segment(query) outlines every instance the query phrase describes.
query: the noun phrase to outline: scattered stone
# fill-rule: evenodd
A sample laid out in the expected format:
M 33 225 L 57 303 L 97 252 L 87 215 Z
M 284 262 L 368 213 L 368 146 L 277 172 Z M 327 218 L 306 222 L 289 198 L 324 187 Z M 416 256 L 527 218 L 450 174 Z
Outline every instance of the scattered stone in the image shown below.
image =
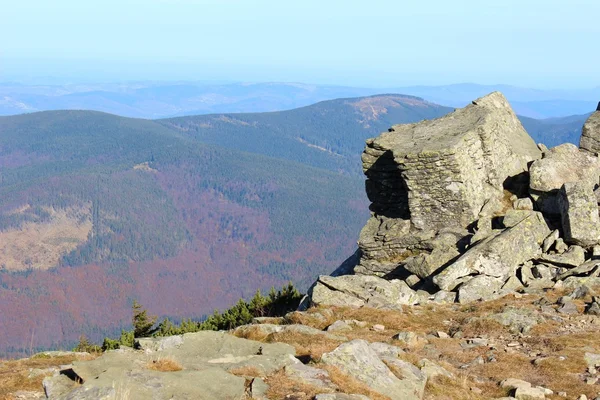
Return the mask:
M 377 325 L 373 325 L 372 328 L 373 331 L 381 332 L 385 331 L 385 326 L 380 324 L 375 324 Z
M 464 255 L 433 278 L 434 283 L 444 290 L 452 290 L 457 286 L 460 278 L 477 273 L 507 280 L 517 266 L 541 254 L 541 243 L 551 233 L 541 213 L 536 212 L 523 220 L 513 227 L 467 251 Z
M 533 203 L 531 199 L 529 198 L 520 198 L 513 201 L 513 208 L 516 210 L 533 210 Z
M 329 326 L 325 329 L 329 332 L 344 331 L 352 331 L 353 328 L 347 323 L 348 322 L 338 320 Z

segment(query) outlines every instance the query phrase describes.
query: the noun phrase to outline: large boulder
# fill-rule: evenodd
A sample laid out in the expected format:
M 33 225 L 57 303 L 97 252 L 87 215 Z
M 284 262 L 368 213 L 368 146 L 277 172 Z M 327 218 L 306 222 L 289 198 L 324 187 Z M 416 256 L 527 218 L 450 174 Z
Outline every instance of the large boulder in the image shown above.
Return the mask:
M 361 275 L 348 275 L 339 277 L 321 276 L 309 291 L 311 305 L 319 305 L 353 307 L 369 306 L 373 308 L 396 309 L 401 309 L 403 305 L 412 305 L 417 303 L 419 299 L 416 293 L 402 280 L 387 280 L 375 276 Z
M 593 188 L 587 181 L 579 182 L 565 183 L 559 192 L 558 201 L 565 242 L 585 246 L 592 246 L 598 243 L 600 239 L 600 219 L 596 197 L 594 193 Z
M 426 378 L 416 367 L 411 368 L 400 360 L 392 358 L 388 361 L 391 365 L 396 361 L 401 364 L 399 369 L 402 373 L 402 378 L 395 375 L 365 340 L 354 340 L 341 345 L 332 352 L 323 354 L 321 360 L 322 364 L 335 366 L 343 372 L 366 385 L 373 390 L 387 396 L 393 400 L 417 400 L 422 399 Z
M 580 139 L 580 143 L 579 147 L 583 150 L 595 154 L 600 153 L 600 104 L 599 102 L 596 112 L 592 114 L 583 126 L 582 135 Z
M 462 229 L 470 225 L 482 212 L 491 216 L 505 206 L 502 202 L 505 186 L 524 185 L 520 178 L 527 171 L 529 162 L 541 157 L 541 152 L 526 132 L 503 95 L 496 92 L 476 100 L 472 104 L 438 119 L 403 125 L 396 125 L 376 138 L 369 139 L 362 156 L 363 170 L 367 178 L 366 191 L 371 203 L 372 216 L 361 233 L 359 243 L 361 258 L 353 273 L 372 275 L 403 277 L 401 266 L 406 259 L 423 251 L 432 252 L 424 242 L 430 240 L 443 228 Z M 446 262 L 435 253 L 432 257 L 422 256 L 410 264 L 420 277 L 427 276 Z
M 396 125 L 375 139 L 369 139 L 362 157 L 364 171 L 367 177 L 367 193 L 372 203 L 372 209 L 375 213 L 389 216 L 409 218 L 414 226 L 421 229 L 429 229 L 452 225 L 467 226 L 476 218 L 486 201 L 493 195 L 503 190 L 503 185 L 508 178 L 527 171 L 527 163 L 542 156 L 540 150 L 524 129 L 502 93 L 495 92 L 474 101 L 471 105 L 438 119 L 419 122 L 415 124 Z
M 512 227 L 495 236 L 481 242 L 470 249 L 457 260 L 446 268 L 433 278 L 433 282 L 440 288 L 444 290 L 452 290 L 464 281 L 461 278 L 476 274 L 481 274 L 506 280 L 513 275 L 517 267 L 527 261 L 532 259 L 541 254 L 541 246 L 544 240 L 551 232 L 541 213 L 535 212 Z
M 593 188 L 598 184 L 600 167 L 598 158 L 578 149 L 576 146 L 570 143 L 567 143 L 554 147 L 544 154 L 544 158 L 534 161 L 530 168 L 530 188 L 533 193 L 551 192 L 555 192 L 561 188 L 563 184 L 573 182 L 585 182 Z

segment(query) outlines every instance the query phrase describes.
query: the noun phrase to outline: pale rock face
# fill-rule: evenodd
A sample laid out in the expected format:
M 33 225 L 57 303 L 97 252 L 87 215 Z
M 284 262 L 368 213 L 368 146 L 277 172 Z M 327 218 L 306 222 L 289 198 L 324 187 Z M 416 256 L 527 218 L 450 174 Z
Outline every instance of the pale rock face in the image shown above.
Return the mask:
M 488 199 L 495 193 L 502 191 L 505 180 L 527 170 L 527 163 L 542 156 L 534 142 L 525 131 L 503 95 L 497 91 L 474 101 L 471 105 L 438 119 L 405 125 L 398 125 L 374 139 L 369 140 L 363 156 L 363 169 L 367 177 L 367 192 L 373 204 L 371 209 L 378 214 L 388 215 L 391 211 L 399 217 L 409 219 L 418 229 L 429 229 L 451 225 L 465 226 L 475 219 Z
M 595 154 L 600 153 L 600 110 L 593 113 L 584 125 L 581 138 L 579 147 L 583 150 Z
M 321 276 L 311 289 L 311 300 L 313 305 L 322 305 L 356 307 L 368 306 L 373 308 L 394 309 L 401 309 L 403 305 L 412 305 L 417 303 L 419 298 L 415 291 L 410 288 L 404 281 L 398 280 L 393 280 L 389 281 L 375 276 L 355 275 L 337 277 Z
M 551 192 L 560 189 L 565 183 L 576 182 L 585 182 L 593 189 L 598 184 L 600 173 L 600 166 L 598 158 L 586 152 L 580 151 L 574 144 L 566 143 L 550 149 L 546 154 L 544 158 L 534 161 L 530 168 L 530 188 L 536 192 Z
M 421 400 L 427 377 L 413 365 L 391 357 L 382 357 L 388 362 L 398 363 L 403 373 L 403 379 L 398 378 L 388 367 L 365 340 L 354 340 L 341 345 L 332 352 L 323 354 L 321 360 L 322 364 L 335 366 L 355 379 L 365 384 L 370 388 L 394 400 Z
M 500 234 L 482 242 L 470 249 L 457 260 L 433 278 L 433 282 L 443 290 L 452 290 L 459 284 L 459 279 L 474 274 L 482 274 L 506 280 L 509 276 L 513 275 L 518 266 L 540 254 L 542 241 L 551 233 L 541 213 L 534 213 L 514 226 L 504 231 Z
M 600 237 L 600 217 L 598 211 L 598 207 L 593 190 L 586 182 L 574 182 L 564 184 L 559 193 L 558 201 L 561 217 L 562 225 L 566 242 L 583 246 L 592 246 L 599 243 Z

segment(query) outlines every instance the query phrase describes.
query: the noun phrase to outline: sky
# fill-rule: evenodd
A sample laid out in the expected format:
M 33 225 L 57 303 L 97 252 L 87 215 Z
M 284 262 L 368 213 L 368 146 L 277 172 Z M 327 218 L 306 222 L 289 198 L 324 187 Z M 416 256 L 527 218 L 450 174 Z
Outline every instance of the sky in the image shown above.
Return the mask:
M 460 83 L 505 84 L 541 88 L 586 88 L 600 86 L 600 23 L 600 0 L 506 0 L 499 2 L 476 0 L 430 0 L 410 1 L 388 0 L 101 0 L 0 0 L 0 81 L 23 81 L 55 78 L 69 82 L 93 81 L 172 80 L 225 81 L 278 81 L 377 87 Z

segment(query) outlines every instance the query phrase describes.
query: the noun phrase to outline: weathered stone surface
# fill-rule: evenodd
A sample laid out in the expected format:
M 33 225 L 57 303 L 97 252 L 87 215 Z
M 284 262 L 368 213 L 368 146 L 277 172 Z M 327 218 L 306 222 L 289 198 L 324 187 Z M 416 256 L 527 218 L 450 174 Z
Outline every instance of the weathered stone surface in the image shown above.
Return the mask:
M 305 365 L 300 363 L 284 367 L 284 371 L 286 375 L 304 384 L 315 386 L 327 390 L 336 390 L 337 386 L 332 382 L 327 371 L 325 370 Z
M 538 256 L 541 252 L 542 241 L 551 233 L 541 213 L 535 213 L 498 235 L 482 242 L 470 249 L 456 261 L 433 278 L 433 282 L 443 290 L 452 290 L 461 283 L 460 279 L 466 276 L 478 273 L 506 280 L 511 276 L 519 265 Z
M 585 123 L 582 130 L 582 135 L 580 139 L 579 147 L 583 150 L 595 154 L 600 153 L 600 110 L 592 114 Z
M 367 191 L 372 203 L 372 210 L 383 215 L 394 213 L 400 216 L 408 217 L 416 227 L 421 229 L 451 225 L 466 226 L 476 218 L 486 201 L 496 192 L 501 192 L 505 179 L 527 170 L 527 163 L 541 156 L 541 152 L 525 131 L 503 95 L 497 92 L 476 100 L 470 105 L 439 119 L 404 125 L 398 125 L 374 139 L 369 140 L 363 156 L 363 169 L 368 178 Z
M 181 335 L 179 339 L 167 338 L 152 340 L 141 340 L 141 345 L 147 348 L 142 351 L 109 351 L 94 360 L 73 362 L 71 375 L 78 377 L 84 383 L 69 392 L 49 397 L 53 399 L 87 399 L 120 398 L 126 393 L 126 398 L 134 400 L 151 398 L 158 400 L 175 398 L 188 399 L 244 399 L 246 391 L 245 379 L 232 374 L 227 371 L 240 368 L 252 368 L 265 376 L 287 366 L 301 364 L 294 356 L 295 351 L 293 347 L 280 343 L 264 343 L 238 338 L 223 332 L 207 331 Z M 180 365 L 183 370 L 168 372 L 155 371 L 149 367 L 154 360 L 167 359 Z M 54 378 L 47 383 L 55 384 Z M 263 325 L 252 325 L 258 327 Z
M 485 275 L 478 275 L 461 285 L 458 290 L 458 301 L 463 304 L 479 300 L 483 300 L 485 301 L 494 299 L 503 296 L 500 291 L 505 281 L 504 279 Z
M 509 209 L 503 217 L 503 224 L 505 228 L 509 228 L 514 226 L 526 218 L 533 214 L 533 211 L 527 210 L 517 210 Z
M 596 198 L 593 192 L 593 186 L 585 182 L 565 183 L 561 188 L 558 197 L 558 201 L 565 241 L 569 243 L 585 246 L 592 246 L 598 243 L 600 239 L 600 220 Z
M 531 166 L 529 171 L 530 177 L 530 188 L 535 192 L 550 192 L 558 190 L 566 183 L 580 182 L 588 185 L 593 189 L 598 184 L 599 170 L 600 165 L 597 158 L 585 152 L 580 151 L 574 144 L 566 143 L 555 147 L 545 154 L 544 158 L 534 161 Z
M 564 267 L 569 268 L 577 267 L 585 262 L 585 251 L 582 247 L 575 245 L 569 247 L 568 251 L 561 254 L 543 254 L 540 258 L 541 260 L 555 265 Z
M 418 296 L 404 281 L 396 280 L 387 280 L 373 276 L 357 275 L 350 275 L 338 277 L 320 276 L 318 280 L 311 290 L 311 300 L 313 305 L 322 305 L 356 307 L 361 307 L 367 305 L 374 308 L 397 309 L 401 309 L 401 305 L 409 305 L 416 304 L 418 300 Z
M 421 254 L 407 259 L 404 268 L 414 274 L 421 278 L 427 278 L 451 260 L 458 257 L 460 254 L 456 248 L 450 247 L 435 248 L 430 254 Z
M 355 394 L 334 393 L 332 394 L 319 394 L 314 397 L 314 400 L 370 400 L 367 396 Z
M 516 333 L 527 333 L 531 328 L 539 323 L 544 322 L 544 317 L 535 311 L 528 309 L 522 309 L 510 307 L 504 310 L 500 313 L 493 314 L 487 317 L 488 318 L 496 321 L 509 328 L 510 331 Z
M 389 397 L 393 400 L 416 400 L 422 398 L 422 393 L 420 394 L 415 384 L 412 373 L 406 379 L 401 379 L 396 376 L 392 372 L 369 345 L 365 340 L 354 340 L 343 344 L 330 353 L 324 353 L 320 361 L 327 365 L 332 365 L 378 392 Z M 422 374 L 419 370 L 415 368 L 417 373 Z

